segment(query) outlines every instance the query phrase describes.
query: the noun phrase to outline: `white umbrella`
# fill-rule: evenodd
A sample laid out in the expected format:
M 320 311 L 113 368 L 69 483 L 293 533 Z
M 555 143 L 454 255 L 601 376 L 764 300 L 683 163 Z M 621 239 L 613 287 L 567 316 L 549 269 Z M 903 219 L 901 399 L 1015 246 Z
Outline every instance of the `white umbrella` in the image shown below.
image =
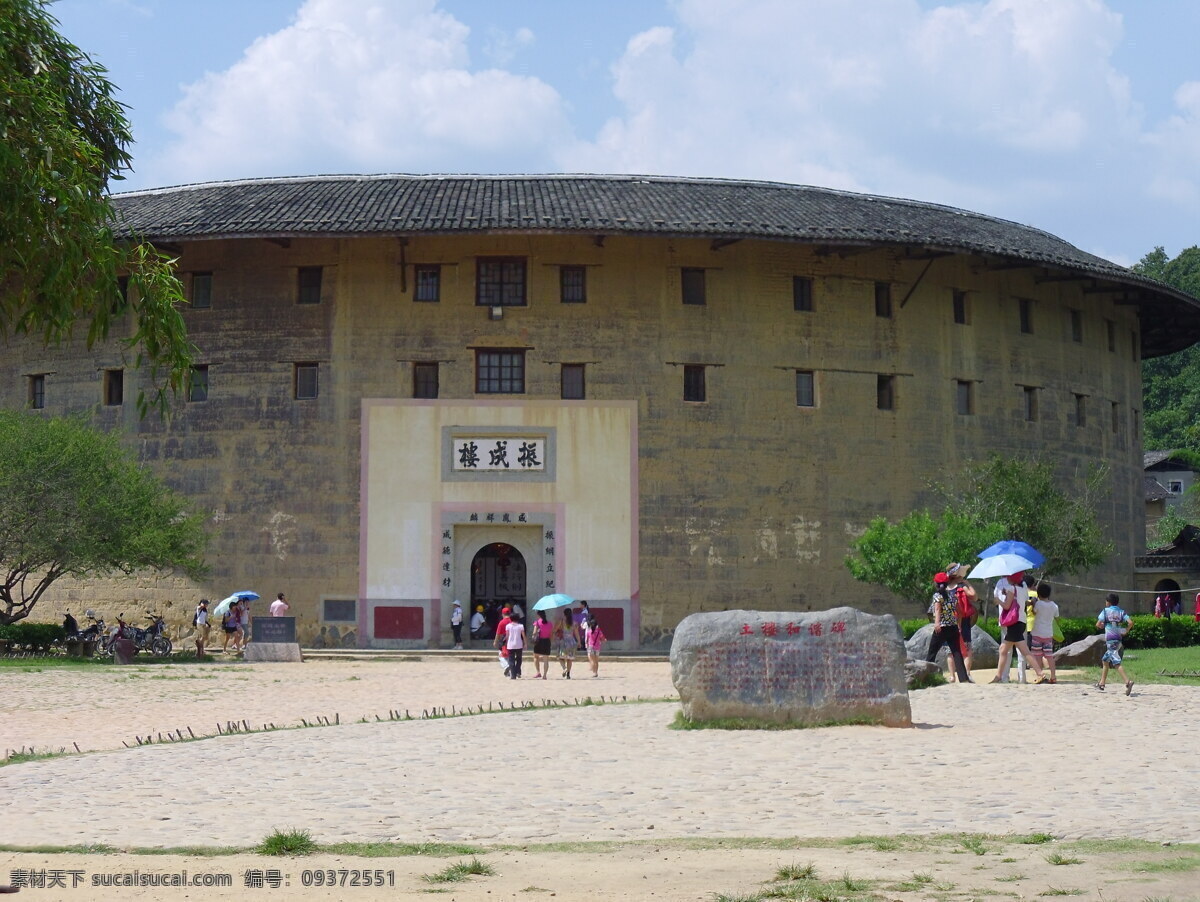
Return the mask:
M 240 600 L 252 601 L 259 597 L 257 594 L 250 591 L 239 591 L 219 602 L 212 610 L 212 616 L 219 622 L 224 615 L 234 603 Z
M 1028 559 L 1017 554 L 1008 553 L 991 556 L 983 559 L 966 575 L 968 579 L 984 579 L 1009 575 L 1033 569 L 1035 565 Z

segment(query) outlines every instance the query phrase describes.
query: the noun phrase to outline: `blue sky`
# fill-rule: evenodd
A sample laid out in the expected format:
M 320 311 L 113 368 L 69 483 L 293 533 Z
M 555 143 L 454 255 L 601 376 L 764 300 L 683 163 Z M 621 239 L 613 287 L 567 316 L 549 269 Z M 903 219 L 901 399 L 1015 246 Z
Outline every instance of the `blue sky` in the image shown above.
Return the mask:
M 134 172 L 114 190 L 128 190 L 228 178 L 356 172 L 629 172 L 767 179 L 947 203 L 1036 226 L 1126 266 L 1159 244 L 1172 255 L 1200 242 L 1200 8 L 1195 0 L 662 0 L 171 0 L 59 0 L 51 6 L 66 35 L 108 69 L 135 127 Z

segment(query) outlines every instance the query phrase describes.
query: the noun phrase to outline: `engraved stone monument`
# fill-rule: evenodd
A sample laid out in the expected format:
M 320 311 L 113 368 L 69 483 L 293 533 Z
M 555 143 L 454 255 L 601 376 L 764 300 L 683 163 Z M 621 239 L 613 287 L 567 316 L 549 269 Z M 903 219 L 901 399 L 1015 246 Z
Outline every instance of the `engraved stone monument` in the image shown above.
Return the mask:
M 870 722 L 891 726 L 912 726 L 904 668 L 906 651 L 899 625 L 892 615 L 871 615 L 847 606 L 820 612 L 733 611 L 693 614 L 681 621 L 675 632 L 670 654 L 673 682 L 680 694 L 684 716 L 689 719 L 744 718 L 805 725 Z

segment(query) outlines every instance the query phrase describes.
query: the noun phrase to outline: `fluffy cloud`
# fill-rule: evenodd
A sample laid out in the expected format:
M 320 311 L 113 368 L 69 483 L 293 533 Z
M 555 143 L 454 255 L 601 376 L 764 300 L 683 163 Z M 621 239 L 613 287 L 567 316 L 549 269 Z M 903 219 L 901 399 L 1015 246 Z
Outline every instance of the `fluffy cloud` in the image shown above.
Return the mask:
M 176 137 L 165 153 L 147 164 L 151 183 L 163 184 L 217 178 L 340 171 L 471 171 L 483 164 L 500 171 L 513 167 L 550 168 L 545 148 L 568 132 L 561 96 L 545 82 L 494 68 L 473 71 L 467 55 L 468 27 L 437 7 L 436 0 L 307 0 L 287 28 L 254 42 L 235 65 L 186 87 L 184 97 L 169 115 L 168 124 Z M 508 38 L 493 37 L 494 53 L 509 57 L 534 40 L 532 32 L 523 30 Z

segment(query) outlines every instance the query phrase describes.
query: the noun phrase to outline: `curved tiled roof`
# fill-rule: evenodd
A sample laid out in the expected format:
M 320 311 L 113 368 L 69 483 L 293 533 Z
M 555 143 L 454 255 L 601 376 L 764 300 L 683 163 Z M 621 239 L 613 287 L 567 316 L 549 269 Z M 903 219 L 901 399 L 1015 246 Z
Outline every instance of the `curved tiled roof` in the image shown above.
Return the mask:
M 771 182 L 614 175 L 393 175 L 388 174 L 273 178 L 208 183 L 118 194 L 111 197 L 129 233 L 157 242 L 243 237 L 407 235 L 480 231 L 652 235 L 736 240 L 753 238 L 837 245 L 887 245 L 983 255 L 1052 268 L 1120 285 L 1142 309 L 1143 352 L 1149 356 L 1183 348 L 1200 338 L 1200 301 L 1079 249 L 1047 232 L 996 218 L 936 204 Z

